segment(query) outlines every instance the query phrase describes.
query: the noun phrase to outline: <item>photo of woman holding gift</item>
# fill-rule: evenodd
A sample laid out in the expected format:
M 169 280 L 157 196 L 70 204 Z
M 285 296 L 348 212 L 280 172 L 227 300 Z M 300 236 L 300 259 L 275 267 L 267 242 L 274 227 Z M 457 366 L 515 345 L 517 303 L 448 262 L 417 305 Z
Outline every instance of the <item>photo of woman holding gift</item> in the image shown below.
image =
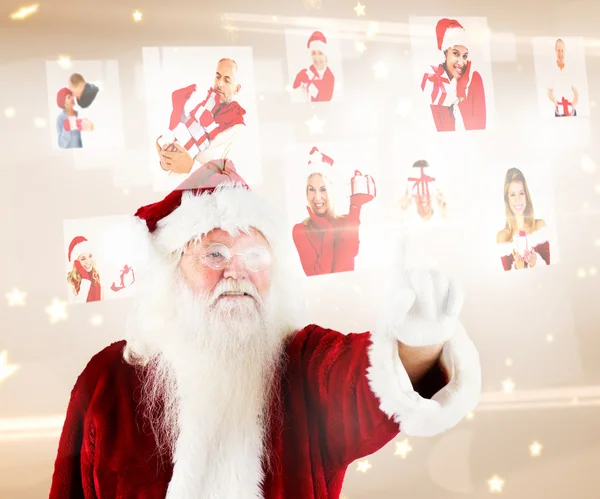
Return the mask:
M 84 303 L 102 300 L 103 293 L 99 274 L 96 268 L 96 264 L 91 246 L 86 238 L 82 236 L 78 236 L 72 239 L 68 249 L 68 258 L 69 262 L 73 262 L 73 268 L 67 275 L 67 281 L 70 286 L 76 303 Z
M 328 64 L 327 49 L 327 39 L 323 33 L 319 31 L 315 31 L 311 35 L 307 42 L 307 46 L 311 59 L 312 64 L 306 69 L 299 70 L 291 87 L 295 90 L 301 91 L 309 102 L 328 102 L 332 100 L 335 84 L 335 77 Z
M 56 97 L 57 105 L 61 110 L 56 119 L 56 125 L 59 148 L 64 149 L 79 148 L 83 147 L 81 135 L 82 131 L 94 131 L 94 125 L 88 118 L 79 118 L 78 110 L 75 110 L 75 97 L 70 89 L 65 87 L 59 90 Z
M 486 128 L 486 118 L 487 114 L 486 101 L 482 76 L 473 66 L 469 50 L 472 45 L 467 32 L 459 22 L 453 19 L 443 18 L 437 22 L 435 30 L 437 45 L 442 61 L 433 63 L 422 76 L 421 85 L 421 90 L 428 99 L 434 124 L 438 132 L 461 130 L 481 130 Z
M 439 219 L 446 219 L 447 215 L 447 204 L 445 195 L 439 187 L 433 187 L 436 178 L 424 172 L 430 170 L 430 165 L 428 161 L 424 160 L 418 160 L 412 164 L 412 168 L 420 173 L 407 178 L 407 183 L 403 194 L 400 200 L 401 216 L 401 221 L 407 223 L 416 221 L 417 217 L 424 222 Z
M 304 271 L 307 276 L 353 271 L 355 258 L 359 251 L 359 231 L 361 207 L 375 198 L 376 193 L 373 179 L 356 171 L 352 180 L 352 191 L 349 212 L 340 216 L 336 215 L 333 194 L 334 160 L 314 147 L 310 153 L 309 170 L 306 182 L 306 194 L 308 218 L 293 227 L 292 235 Z
M 546 227 L 544 220 L 535 218 L 533 203 L 526 180 L 522 172 L 516 168 L 512 168 L 507 171 L 504 182 L 504 199 L 506 218 L 506 225 L 497 235 L 497 241 L 502 264 L 505 271 L 550 265 L 550 245 Z

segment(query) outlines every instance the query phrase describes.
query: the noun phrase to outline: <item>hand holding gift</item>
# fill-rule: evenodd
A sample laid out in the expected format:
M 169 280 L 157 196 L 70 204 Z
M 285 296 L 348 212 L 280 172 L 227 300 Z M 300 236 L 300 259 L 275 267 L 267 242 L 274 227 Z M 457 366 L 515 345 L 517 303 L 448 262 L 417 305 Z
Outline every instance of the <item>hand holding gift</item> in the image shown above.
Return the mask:
M 355 170 L 355 173 L 351 180 L 351 205 L 359 207 L 373 200 L 376 195 L 376 186 L 373 178 L 369 175 L 363 175 L 359 170 Z

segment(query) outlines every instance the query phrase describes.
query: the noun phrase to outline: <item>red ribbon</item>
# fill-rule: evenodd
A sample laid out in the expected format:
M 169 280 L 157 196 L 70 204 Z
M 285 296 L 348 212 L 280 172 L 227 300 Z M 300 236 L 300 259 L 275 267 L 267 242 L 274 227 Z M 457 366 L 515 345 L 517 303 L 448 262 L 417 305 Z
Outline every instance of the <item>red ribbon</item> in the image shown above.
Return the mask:
M 570 116 L 571 114 L 570 109 L 569 111 L 569 106 L 573 107 L 572 103 L 567 100 L 563 97 L 561 101 L 557 102 L 558 105 L 562 105 L 563 106 L 563 110 L 564 116 Z
M 433 87 L 431 95 L 432 105 L 436 100 L 441 91 L 441 97 L 439 103 L 436 105 L 443 105 L 443 103 L 447 94 L 445 90 L 444 83 L 451 83 L 447 77 L 443 76 L 445 72 L 444 67 L 440 65 L 436 67 L 431 65 L 433 73 L 425 73 L 423 77 L 421 87 L 423 92 L 428 81 L 433 83 Z
M 429 187 L 429 183 L 434 181 L 436 179 L 424 173 L 424 169 L 425 168 L 421 167 L 421 174 L 419 178 L 408 177 L 408 181 L 415 182 L 413 187 L 413 191 L 417 190 L 416 197 L 420 198 L 425 196 L 430 197 Z

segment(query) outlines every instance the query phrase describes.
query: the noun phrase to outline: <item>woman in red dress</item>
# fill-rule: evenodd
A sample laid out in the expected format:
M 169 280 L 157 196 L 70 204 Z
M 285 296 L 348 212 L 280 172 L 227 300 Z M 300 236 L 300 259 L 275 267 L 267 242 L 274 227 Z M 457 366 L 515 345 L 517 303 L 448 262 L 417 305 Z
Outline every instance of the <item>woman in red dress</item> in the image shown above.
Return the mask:
M 436 30 L 438 49 L 443 52 L 444 60 L 441 64 L 431 65 L 429 70 L 423 75 L 421 90 L 430 97 L 430 105 L 433 118 L 437 131 L 454 131 L 458 129 L 473 130 L 486 129 L 486 106 L 483 82 L 480 74 L 476 71 L 472 71 L 469 50 L 470 42 L 463 27 L 455 20 L 444 18 L 437 23 Z
M 321 161 L 310 161 L 309 166 L 311 170 L 307 179 L 306 191 L 308 218 L 294 226 L 292 234 L 305 274 L 310 276 L 350 271 L 354 270 L 354 260 L 359 250 L 359 236 L 360 214 L 362 205 L 370 199 L 361 194 L 350 196 L 350 206 L 348 214 L 336 217 L 332 195 L 332 184 L 330 179 L 333 160 L 327 156 L 320 153 L 314 147 L 310 157 L 320 156 Z
M 501 259 L 504 270 L 529 268 L 541 265 L 550 265 L 550 248 L 545 221 L 541 219 L 535 219 L 534 208 L 525 178 L 522 172 L 516 168 L 510 168 L 506 174 L 504 184 L 504 198 L 506 217 L 506 227 L 497 233 L 497 240 Z

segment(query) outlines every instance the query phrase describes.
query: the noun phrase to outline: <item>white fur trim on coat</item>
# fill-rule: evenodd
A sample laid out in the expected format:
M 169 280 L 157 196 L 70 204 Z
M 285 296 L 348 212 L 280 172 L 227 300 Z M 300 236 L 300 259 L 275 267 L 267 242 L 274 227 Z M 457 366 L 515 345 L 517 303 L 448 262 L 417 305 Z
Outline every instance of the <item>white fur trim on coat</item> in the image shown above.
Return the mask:
M 194 195 L 189 191 L 185 191 L 182 196 L 181 205 L 170 214 L 158 222 L 157 227 L 153 234 L 153 241 L 158 250 L 165 254 L 183 250 L 187 243 L 217 228 L 221 229 L 232 234 L 236 234 L 240 231 L 248 232 L 250 228 L 258 229 L 272 246 L 282 233 L 276 220 L 276 214 L 256 193 L 241 186 L 235 186 L 230 183 L 221 185 L 212 193 L 204 193 L 200 195 Z
M 432 436 L 443 432 L 453 427 L 478 405 L 481 392 L 481 372 L 479 354 L 461 324 L 459 329 L 451 339 L 444 344 L 440 361 L 449 378 L 449 383 L 430 399 L 424 399 L 415 391 L 399 356 L 397 339 L 388 333 L 372 332 L 372 343 L 368 351 L 370 366 L 367 371 L 370 388 L 380 401 L 380 409 L 400 425 L 400 430 L 409 436 Z

